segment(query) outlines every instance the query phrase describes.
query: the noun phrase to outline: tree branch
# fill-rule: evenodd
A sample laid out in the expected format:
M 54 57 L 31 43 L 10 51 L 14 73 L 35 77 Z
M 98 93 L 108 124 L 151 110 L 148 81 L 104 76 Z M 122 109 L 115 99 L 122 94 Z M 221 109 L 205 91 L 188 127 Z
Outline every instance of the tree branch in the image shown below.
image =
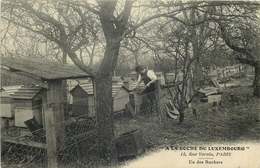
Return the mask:
M 233 44 L 231 42 L 226 33 L 224 26 L 221 22 L 218 22 L 221 32 L 222 36 L 222 38 L 228 47 L 237 52 L 244 54 L 250 58 L 242 58 L 237 56 L 236 59 L 240 61 L 241 63 L 250 64 L 248 65 L 253 65 L 255 64 L 254 57 L 251 52 L 247 49 L 236 46 Z
M 91 76 L 95 76 L 95 74 L 93 70 L 91 70 L 93 69 L 85 65 L 80 61 L 75 53 L 76 52 L 68 51 L 68 55 L 76 66 L 77 66 L 83 71 L 91 75 Z
M 34 29 L 30 27 L 25 25 L 18 22 L 16 22 L 12 19 L 10 19 L 4 16 L 2 16 L 2 19 L 6 20 L 16 25 L 31 31 L 35 33 L 39 34 L 45 37 L 51 41 L 55 42 L 60 45 L 62 43 L 58 40 L 60 39 L 57 39 L 54 37 L 46 33 L 43 32 L 45 31 L 41 31 L 35 30 Z
M 77 6 L 85 8 L 89 11 L 96 15 L 99 15 L 101 13 L 99 11 L 92 7 L 90 5 L 88 2 L 84 1 L 82 4 L 70 2 L 69 3 L 75 6 Z
M 20 3 L 22 4 L 21 7 L 33 14 L 41 20 L 49 23 L 53 25 L 59 30 L 61 34 L 60 36 L 66 35 L 65 29 L 64 28 L 62 24 L 52 17 L 42 12 L 38 11 L 37 11 L 29 4 L 22 1 Z

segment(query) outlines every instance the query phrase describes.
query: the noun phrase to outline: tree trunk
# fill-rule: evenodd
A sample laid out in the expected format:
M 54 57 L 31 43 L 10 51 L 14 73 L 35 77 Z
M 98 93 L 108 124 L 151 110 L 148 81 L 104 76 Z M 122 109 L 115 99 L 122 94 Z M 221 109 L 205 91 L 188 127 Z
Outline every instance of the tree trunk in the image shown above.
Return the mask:
M 63 91 L 64 101 L 63 103 L 65 108 L 64 115 L 65 119 L 69 118 L 69 109 L 67 103 L 68 103 L 68 99 L 67 86 L 67 81 L 65 80 L 62 81 L 62 85 Z M 63 49 L 62 52 L 63 53 L 62 58 L 62 64 L 67 64 L 67 53 L 66 49 Z
M 95 87 L 96 99 L 96 107 L 97 127 L 99 151 L 100 157 L 107 161 L 111 161 L 114 157 L 113 152 L 114 148 L 113 141 L 114 136 L 113 127 L 113 111 L 112 88 L 112 75 L 117 63 L 117 59 L 119 52 L 120 44 L 120 40 L 116 39 L 108 41 L 106 47 L 103 60 L 97 73 L 95 77 L 95 83 L 96 89 Z
M 180 110 L 182 111 L 179 111 L 179 123 L 182 123 L 184 120 L 184 110 Z
M 117 62 L 119 53 L 120 43 L 123 38 L 124 31 L 125 31 L 128 25 L 128 19 L 130 15 L 133 2 L 129 0 L 125 1 L 124 9 L 122 10 L 120 20 L 115 20 L 114 12 L 116 8 L 117 1 L 113 0 L 114 1 L 98 1 L 100 8 L 99 12 L 99 16 L 102 27 L 106 42 L 106 46 L 103 60 L 95 77 L 96 85 L 95 92 L 96 90 L 96 109 L 97 123 L 98 141 L 99 153 L 101 157 L 107 161 L 111 161 L 114 157 L 113 156 L 113 140 L 114 136 L 113 127 L 113 111 L 112 88 L 112 74 L 115 69 Z
M 181 102 L 179 109 L 179 123 L 181 124 L 184 120 L 185 116 L 184 111 L 185 113 L 185 107 L 184 103 L 185 99 L 182 94 L 181 97 L 182 95 Z
M 198 34 L 196 26 L 192 26 L 188 28 L 191 33 L 191 38 L 192 52 L 192 56 L 195 60 L 194 67 L 194 82 L 196 89 L 201 87 L 201 82 L 203 79 L 202 67 L 200 63 L 200 54 L 199 41 L 198 37 L 199 39 L 200 34 Z M 187 22 L 192 22 L 190 23 L 196 25 L 196 20 L 198 19 L 195 14 L 195 10 L 193 9 L 191 9 L 190 14 L 190 19 L 189 19 L 186 13 Z
M 256 61 L 255 69 L 255 73 L 254 88 L 254 95 L 259 98 L 260 98 L 260 61 Z
M 113 118 L 112 111 L 113 113 L 112 92 L 112 75 L 103 75 L 101 74 L 95 78 L 95 83 L 96 89 L 95 87 L 96 97 L 96 106 L 97 114 L 96 112 L 98 130 L 97 131 L 98 135 L 99 153 L 101 157 L 102 158 L 108 161 L 112 160 L 113 140 L 114 135 L 113 128 Z

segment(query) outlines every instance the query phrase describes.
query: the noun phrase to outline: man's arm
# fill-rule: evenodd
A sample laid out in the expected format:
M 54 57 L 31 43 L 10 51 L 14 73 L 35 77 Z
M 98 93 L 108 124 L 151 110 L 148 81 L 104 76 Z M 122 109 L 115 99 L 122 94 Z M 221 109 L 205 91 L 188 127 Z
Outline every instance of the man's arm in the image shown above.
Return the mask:
M 151 80 L 149 83 L 147 83 L 146 87 L 149 87 L 151 84 L 156 82 L 157 81 L 157 77 L 154 71 L 150 70 L 148 70 L 147 75 Z
M 138 88 L 141 82 L 141 75 L 139 73 L 137 83 L 135 88 Z

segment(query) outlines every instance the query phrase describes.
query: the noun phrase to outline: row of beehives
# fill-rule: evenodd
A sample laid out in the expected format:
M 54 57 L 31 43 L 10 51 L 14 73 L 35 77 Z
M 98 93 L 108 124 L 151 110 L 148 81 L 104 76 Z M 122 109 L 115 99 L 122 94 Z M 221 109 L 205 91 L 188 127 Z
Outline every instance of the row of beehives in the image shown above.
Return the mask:
M 26 87 L 22 85 L 17 86 L 7 86 L 1 88 L 1 93 L 0 97 L 1 101 L 1 128 L 13 126 L 20 127 L 26 127 L 24 122 L 34 117 L 39 124 L 42 125 L 44 124 L 44 115 L 42 107 L 42 100 L 43 92 L 46 90 L 37 86 Z M 70 104 L 72 113 L 74 116 L 85 115 L 92 117 L 95 115 L 94 100 L 94 94 L 92 82 L 89 80 L 84 80 L 84 82 L 76 85 L 70 91 L 69 97 L 70 99 L 67 104 Z M 135 86 L 136 82 L 125 83 L 121 81 L 113 82 L 112 88 L 113 104 L 113 108 L 115 112 L 119 112 L 125 110 L 127 104 L 130 100 L 129 96 L 132 90 Z M 137 103 L 140 99 L 136 98 Z
M 144 95 L 139 95 L 138 90 L 132 91 L 136 86 L 137 74 L 133 71 L 129 76 L 123 79 L 119 77 L 113 77 L 112 87 L 113 109 L 115 113 L 124 111 L 129 110 L 135 114 L 139 112 L 142 101 Z M 70 91 L 69 97 L 68 98 L 71 105 L 72 103 L 72 112 L 78 115 L 82 115 L 87 113 L 90 117 L 95 115 L 94 100 L 94 94 L 93 85 L 91 80 L 82 79 L 76 81 L 74 80 L 68 81 L 68 87 Z M 161 72 L 156 72 L 157 77 L 160 82 L 160 85 L 164 86 L 166 83 L 170 84 L 175 81 L 181 81 L 183 77 L 183 73 L 174 74 L 176 73 L 168 73 L 164 74 Z M 144 86 L 143 82 L 140 86 L 140 90 L 142 90 Z
M 218 68 L 210 73 L 209 75 L 214 78 L 215 76 L 215 78 L 220 80 L 223 79 L 231 77 L 241 73 L 241 72 L 245 70 L 245 66 L 241 64 L 235 64 L 237 65 L 227 66 L 223 68 Z
M 112 86 L 113 106 L 114 112 L 122 111 L 126 109 L 126 105 L 132 100 L 134 107 L 139 107 L 142 102 L 142 96 L 138 95 L 136 92 L 132 92 L 132 89 L 135 87 L 136 83 L 135 81 L 131 80 L 132 79 L 136 80 L 136 73 L 130 73 L 130 80 L 126 80 L 127 82 L 125 83 L 121 80 L 114 80 Z M 94 104 L 94 96 L 93 85 L 91 81 L 83 80 L 76 85 L 72 86 L 70 90 L 71 96 L 70 101 L 72 104 L 72 111 L 78 114 L 84 114 L 88 113 L 91 117 L 95 115 Z M 217 69 L 218 75 L 220 77 L 225 77 L 232 76 L 242 71 L 245 67 L 240 64 L 236 64 L 238 65 L 228 66 L 221 69 Z M 164 75 L 157 71 L 157 75 L 160 81 L 161 85 L 165 85 L 165 77 L 168 83 L 170 81 L 182 80 L 182 73 L 177 74 L 177 76 L 173 73 L 168 73 Z M 139 109 L 134 109 L 135 112 Z M 218 74 L 223 74 L 222 76 Z
M 2 128 L 8 126 L 26 127 L 24 122 L 34 117 L 40 125 L 44 125 L 44 115 L 42 107 L 42 93 L 46 90 L 38 86 L 34 86 L 26 87 L 22 85 L 15 86 L 7 86 L 1 88 L 1 115 L 0 115 L 2 122 L 1 121 Z M 77 116 L 82 115 L 95 116 L 94 92 L 93 87 L 91 80 L 84 79 L 79 82 L 74 82 L 68 81 L 68 88 L 69 92 L 67 104 L 72 107 L 66 109 L 71 109 L 72 115 Z M 114 112 L 120 112 L 125 110 L 130 101 L 134 104 L 134 108 L 139 107 L 142 102 L 142 96 L 132 91 L 136 85 L 136 81 L 129 79 L 125 80 L 121 80 L 120 77 L 117 77 L 112 84 L 113 108 Z M 163 83 L 163 78 L 161 73 L 159 80 Z M 135 112 L 139 109 L 134 109 Z
M 114 76 L 112 83 L 112 91 L 113 105 L 113 109 L 115 113 L 124 111 L 129 109 L 127 108 L 133 108 L 132 112 L 133 111 L 136 115 L 140 109 L 142 103 L 143 95 L 138 94 L 138 90 L 133 91 L 137 84 L 136 79 L 136 73 L 130 73 L 128 78 L 121 79 L 120 77 L 116 78 Z M 70 104 L 72 104 L 72 112 L 76 115 L 82 115 L 87 114 L 91 117 L 95 115 L 94 100 L 94 93 L 93 84 L 91 80 L 82 79 L 76 81 L 74 80 L 68 81 L 68 86 L 70 93 L 68 97 Z M 167 80 L 168 83 L 174 81 L 181 81 L 183 77 L 182 73 L 177 74 L 177 76 L 173 73 L 166 73 L 164 78 L 163 72 L 156 72 L 157 77 L 160 82 L 160 85 L 165 85 Z M 142 90 L 144 86 L 143 82 L 140 86 L 140 90 Z M 131 107 L 129 107 L 131 103 Z M 166 80 L 165 79 L 166 76 Z
M 199 99 L 203 102 L 214 103 L 219 103 L 221 100 L 221 92 L 224 86 L 226 87 L 226 85 L 221 84 L 220 85 L 219 80 L 227 79 L 236 75 L 238 75 L 245 70 L 245 66 L 244 66 L 241 64 L 237 64 L 232 66 L 227 66 L 223 68 L 218 68 L 215 70 L 210 72 L 209 76 L 210 76 L 212 84 L 215 86 L 213 87 L 208 87 L 202 88 L 199 90 L 198 91 L 201 97 L 201 99 Z
M 76 115 L 82 115 L 87 114 L 91 117 L 95 115 L 94 92 L 93 85 L 91 80 L 83 80 L 76 84 L 74 83 L 70 84 L 69 88 L 71 88 L 70 91 L 69 101 L 72 106 L 72 112 Z M 125 111 L 127 105 L 130 101 L 130 97 L 134 97 L 135 104 L 140 104 L 141 102 L 141 96 L 134 92 L 133 91 L 136 85 L 136 81 L 130 80 L 124 81 L 120 80 L 116 80 L 112 82 L 112 90 L 113 106 L 113 110 L 115 113 Z

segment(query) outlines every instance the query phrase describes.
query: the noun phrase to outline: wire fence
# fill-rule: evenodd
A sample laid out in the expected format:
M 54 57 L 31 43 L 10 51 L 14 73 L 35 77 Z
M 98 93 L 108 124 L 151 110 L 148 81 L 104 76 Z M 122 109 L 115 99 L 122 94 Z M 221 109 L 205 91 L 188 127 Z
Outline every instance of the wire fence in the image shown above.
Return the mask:
M 45 136 L 46 135 L 40 135 L 39 133 L 44 131 L 42 130 L 38 130 L 29 134 L 17 136 L 16 137 L 14 133 L 11 132 L 22 132 L 21 128 L 15 128 L 17 129 L 12 128 L 11 130 L 7 129 L 7 130 L 1 132 L 2 136 L 1 160 L 1 166 L 11 168 L 26 167 L 30 168 L 31 167 L 46 167 L 46 161 L 45 163 L 46 153 L 46 146 L 44 142 Z M 35 136 L 38 134 L 40 136 Z
M 57 143 L 57 152 L 56 154 L 59 167 L 78 168 L 91 167 L 91 162 L 88 162 L 90 158 L 97 153 L 96 148 L 97 150 L 96 117 L 91 117 L 87 111 L 84 115 L 68 116 L 62 121 L 50 126 L 56 128 L 63 126 L 64 135 L 64 142 L 60 143 Z M 47 159 L 48 161 L 46 138 L 46 130 L 43 128 L 33 131 L 29 131 L 26 128 L 12 127 L 10 128 L 6 128 L 2 133 L 1 166 L 4 168 L 47 168 L 48 166 Z M 134 94 L 135 98 L 133 104 L 134 109 L 139 111 L 137 112 L 141 114 L 157 114 L 158 109 L 164 109 L 158 101 L 159 97 L 158 92 L 154 91 L 155 92 L 143 93 L 138 93 Z M 67 106 L 67 104 L 62 105 L 69 111 L 73 110 Z M 90 108 L 94 110 L 96 108 L 92 107 Z
M 40 129 L 33 132 L 29 132 L 25 135 L 16 136 L 14 135 L 18 135 L 10 132 L 20 132 L 24 130 L 18 127 L 15 129 L 9 130 L 7 129 L 2 132 L 1 166 L 8 168 L 43 168 L 47 167 L 47 155 L 46 136 L 45 129 Z M 64 125 L 64 143 L 58 147 L 57 154 L 57 158 L 59 166 L 64 167 L 87 167 L 84 163 L 85 158 L 96 143 L 96 135 L 95 130 L 96 124 L 95 119 L 89 117 L 85 115 L 80 116 L 72 118 L 74 119 L 65 120 L 52 126 L 53 127 L 57 127 L 57 125 Z

